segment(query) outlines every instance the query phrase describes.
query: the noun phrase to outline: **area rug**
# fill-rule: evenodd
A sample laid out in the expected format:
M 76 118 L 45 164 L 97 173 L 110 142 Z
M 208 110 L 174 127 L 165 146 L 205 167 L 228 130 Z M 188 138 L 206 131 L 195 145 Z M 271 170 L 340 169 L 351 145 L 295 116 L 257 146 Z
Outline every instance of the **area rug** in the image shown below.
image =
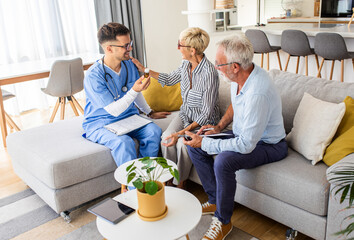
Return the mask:
M 80 239 L 91 240 L 102 240 L 103 238 L 98 231 L 96 225 L 95 216 L 87 212 L 87 208 L 109 196 L 113 197 L 119 193 L 118 191 L 109 194 L 85 205 L 77 209 L 70 214 L 72 221 L 68 224 L 41 199 L 30 189 L 21 192 L 2 199 L 0 199 L 0 240 L 16 239 L 17 240 L 26 240 L 30 239 L 43 240 L 57 239 L 62 240 L 76 240 Z M 207 216 L 203 216 L 197 227 L 190 232 L 189 236 L 191 240 L 200 240 L 210 224 L 211 220 L 211 215 Z M 257 239 L 235 227 L 226 239 L 229 240 L 233 239 L 242 240 L 257 240 Z

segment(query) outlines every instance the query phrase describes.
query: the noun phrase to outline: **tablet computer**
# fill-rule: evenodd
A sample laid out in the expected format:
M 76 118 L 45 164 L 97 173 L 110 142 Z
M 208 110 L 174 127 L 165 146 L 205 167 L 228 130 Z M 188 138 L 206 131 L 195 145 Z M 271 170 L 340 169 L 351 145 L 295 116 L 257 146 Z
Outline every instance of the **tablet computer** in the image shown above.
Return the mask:
M 121 221 L 135 211 L 134 209 L 127 206 L 110 198 L 106 198 L 106 199 L 89 208 L 87 211 L 94 214 L 99 217 L 111 223 L 115 224 Z

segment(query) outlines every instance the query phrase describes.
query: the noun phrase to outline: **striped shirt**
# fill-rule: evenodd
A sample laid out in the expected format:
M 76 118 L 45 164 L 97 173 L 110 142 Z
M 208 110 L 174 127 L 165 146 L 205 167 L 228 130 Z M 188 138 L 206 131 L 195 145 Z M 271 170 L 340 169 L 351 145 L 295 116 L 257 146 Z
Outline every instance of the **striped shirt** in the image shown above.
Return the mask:
M 169 86 L 174 85 L 180 82 L 181 92 L 183 102 L 180 111 L 179 115 L 183 123 L 184 127 L 186 127 L 192 123 L 195 122 L 201 126 L 209 124 L 215 125 L 220 121 L 219 100 L 219 80 L 217 71 L 212 63 L 204 56 L 198 66 L 193 70 L 191 78 L 190 76 L 191 64 L 188 60 L 183 60 L 181 66 L 177 69 L 169 74 L 163 73 L 159 74 L 158 82 L 163 86 L 165 85 Z

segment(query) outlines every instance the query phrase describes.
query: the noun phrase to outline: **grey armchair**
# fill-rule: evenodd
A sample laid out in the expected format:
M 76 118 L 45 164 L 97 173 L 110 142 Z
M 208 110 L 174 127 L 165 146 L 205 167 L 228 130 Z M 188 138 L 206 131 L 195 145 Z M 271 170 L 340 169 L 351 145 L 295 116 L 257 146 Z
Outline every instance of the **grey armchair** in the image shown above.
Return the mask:
M 83 82 L 84 76 L 82 60 L 81 58 L 78 58 L 70 60 L 59 60 L 54 62 L 51 68 L 48 84 L 46 88 L 41 89 L 44 93 L 58 98 L 57 102 L 55 106 L 49 122 L 53 122 L 55 116 L 60 105 L 61 109 L 60 118 L 62 120 L 64 119 L 66 98 L 71 106 L 76 116 L 78 115 L 77 107 L 82 114 L 84 113 L 83 109 L 73 95 L 83 89 Z

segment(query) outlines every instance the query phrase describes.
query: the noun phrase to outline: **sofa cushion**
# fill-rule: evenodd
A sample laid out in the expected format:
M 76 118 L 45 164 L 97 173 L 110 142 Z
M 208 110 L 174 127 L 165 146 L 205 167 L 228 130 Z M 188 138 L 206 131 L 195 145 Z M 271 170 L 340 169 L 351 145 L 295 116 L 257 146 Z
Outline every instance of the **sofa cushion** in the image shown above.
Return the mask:
M 254 169 L 242 170 L 236 173 L 236 176 L 238 183 L 247 187 L 265 194 L 312 213 L 322 216 L 326 216 L 328 207 L 328 196 L 329 184 L 326 178 L 326 173 L 327 167 L 322 161 L 315 166 L 314 166 L 300 154 L 290 149 L 287 157 L 279 162 L 263 165 Z
M 328 147 L 325 152 L 323 160 L 328 166 L 330 166 L 342 159 L 344 157 L 354 152 L 354 99 L 348 96 L 347 96 L 344 102 L 346 106 L 346 111 L 344 116 L 341 122 L 335 135 L 332 143 Z
M 90 141 L 82 137 L 83 132 L 82 125 L 82 116 L 73 119 L 65 120 L 10 134 L 7 139 L 8 149 L 13 161 L 20 165 L 35 177 L 52 189 L 58 189 L 73 185 L 84 181 L 93 178 L 115 171 L 116 165 L 112 157 L 109 149 L 102 145 Z M 156 120 L 154 120 L 164 131 L 172 118 L 179 113 L 174 111 L 168 118 Z
M 345 113 L 341 122 L 334 137 L 334 139 L 338 137 L 354 126 L 354 99 L 349 96 L 347 96 L 344 100 L 343 102 L 345 103 L 346 109 Z
M 339 161 L 346 156 L 352 153 L 354 153 L 354 126 L 348 130 L 335 139 L 328 147 L 325 152 L 325 154 L 323 160 L 328 166 L 331 166 Z
M 293 128 L 286 138 L 290 147 L 300 153 L 308 159 L 311 160 L 313 165 L 322 160 L 325 149 L 330 143 L 345 113 L 345 105 L 343 102 L 337 104 L 324 101 L 315 98 L 305 92 L 305 93 L 296 112 L 294 119 Z
M 222 118 L 230 104 L 231 104 L 231 86 L 230 82 L 227 82 L 223 80 L 220 80 L 219 91 L 219 100 L 220 114 L 220 118 Z M 224 129 L 227 130 L 232 130 L 232 122 Z
M 333 81 L 300 75 L 299 75 L 274 69 L 269 72 L 270 76 L 273 80 L 281 96 L 283 109 L 282 111 L 286 133 L 289 133 L 293 125 L 293 121 L 296 111 L 301 100 L 305 92 L 307 92 L 316 98 L 326 101 L 335 103 L 339 103 L 343 101 L 348 95 L 354 98 L 354 84 L 352 83 Z
M 172 86 L 166 86 L 162 87 L 160 83 L 155 79 L 151 77 L 151 81 L 149 87 L 145 90 L 142 93 L 148 104 L 154 111 L 175 111 L 179 110 L 181 105 L 182 105 L 182 99 L 181 94 L 180 83 L 177 84 Z

